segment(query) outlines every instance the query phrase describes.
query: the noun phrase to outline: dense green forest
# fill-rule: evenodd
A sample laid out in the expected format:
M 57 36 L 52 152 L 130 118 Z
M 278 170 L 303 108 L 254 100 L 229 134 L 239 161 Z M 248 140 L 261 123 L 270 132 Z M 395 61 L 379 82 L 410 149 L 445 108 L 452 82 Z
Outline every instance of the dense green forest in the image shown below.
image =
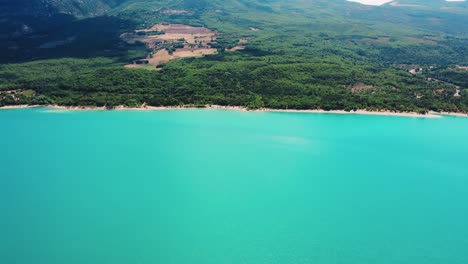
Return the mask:
M 372 7 L 344 1 L 218 0 L 209 1 L 201 0 L 132 0 L 128 1 L 104 1 L 102 5 L 90 6 L 75 12 L 51 14 L 45 17 L 22 14 L 12 17 L 12 11 L 0 13 L 0 62 L 0 105 L 31 104 L 54 104 L 72 106 L 138 106 L 145 104 L 156 106 L 191 105 L 202 106 L 212 104 L 259 108 L 347 110 L 356 109 L 410 111 L 425 112 L 430 110 L 441 111 L 468 112 L 468 71 L 460 66 L 468 66 L 468 5 L 463 2 L 451 3 L 435 0 L 419 3 L 420 7 L 400 7 L 390 6 Z M 162 22 L 201 26 L 220 31 L 214 47 L 218 49 L 218 54 L 195 58 L 180 59 L 163 64 L 159 71 L 143 69 L 126 69 L 123 65 L 146 56 L 149 50 L 142 44 L 128 44 L 120 39 L 122 33 L 149 27 Z M 228 52 L 241 38 L 249 40 L 244 50 Z M 164 12 L 167 10 L 183 10 L 188 12 Z M 408 0 L 400 3 L 412 3 Z

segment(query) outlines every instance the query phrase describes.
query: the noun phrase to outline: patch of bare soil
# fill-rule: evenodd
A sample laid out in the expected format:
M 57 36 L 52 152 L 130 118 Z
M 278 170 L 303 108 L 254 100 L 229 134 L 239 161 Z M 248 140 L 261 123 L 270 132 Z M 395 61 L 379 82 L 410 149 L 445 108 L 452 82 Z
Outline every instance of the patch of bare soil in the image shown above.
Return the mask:
M 243 46 L 240 45 L 236 46 L 232 48 L 226 50 L 226 51 L 231 52 L 243 50 L 245 50 L 246 46 Z
M 201 27 L 194 27 L 186 25 L 180 24 L 158 24 L 153 26 L 153 27 L 149 29 L 137 30 L 137 32 L 146 31 L 146 32 L 151 31 L 163 31 L 167 34 L 199 34 L 208 35 L 212 34 L 213 35 L 217 33 L 217 31 L 213 31 L 207 28 Z
M 412 43 L 421 44 L 432 45 L 436 45 L 437 43 L 436 41 L 424 38 L 411 37 L 407 37 L 403 39 L 405 40 Z
M 121 35 L 121 38 L 129 43 L 143 42 L 149 48 L 153 50 L 143 62 L 139 61 L 134 61 L 135 67 L 140 67 L 146 65 L 159 65 L 178 58 L 193 57 L 197 57 L 205 55 L 215 54 L 218 50 L 211 48 L 210 44 L 216 40 L 217 31 L 201 27 L 195 27 L 179 24 L 158 24 L 148 29 L 138 30 L 132 33 L 125 33 Z
M 360 83 L 355 83 L 352 87 L 352 93 L 360 93 L 365 92 L 371 90 L 373 90 L 375 87 L 373 85 L 369 85 L 359 82 Z
M 214 49 L 199 49 L 195 48 L 195 49 L 188 48 L 184 48 L 182 49 L 177 49 L 173 54 L 174 57 L 177 58 L 195 57 L 199 57 L 199 56 L 216 54 L 218 50 Z
M 128 64 L 123 66 L 126 68 L 138 68 L 142 65 L 134 64 Z
M 18 89 L 14 90 L 0 90 L 0 97 L 9 97 L 16 101 L 20 100 L 20 97 L 24 96 L 27 97 L 33 97 L 35 94 L 36 93 L 32 90 L 27 90 Z
M 243 38 L 239 39 L 238 44 L 238 45 L 232 48 L 226 50 L 226 51 L 231 52 L 243 50 L 247 49 L 246 48 L 246 44 L 250 41 L 248 40 L 254 39 L 251 37 L 247 37 L 249 38 Z
M 447 95 L 447 90 L 442 88 L 438 88 L 440 89 L 435 89 L 433 92 L 434 95 Z
M 165 9 L 167 10 L 163 10 L 162 13 L 171 15 L 176 14 L 187 14 L 192 15 L 193 13 L 193 12 L 186 10 L 180 9 L 182 10 L 170 9 Z
M 417 75 L 422 73 L 423 71 L 423 69 L 418 67 L 419 68 L 414 68 L 409 70 L 409 74 L 410 73 L 414 75 Z

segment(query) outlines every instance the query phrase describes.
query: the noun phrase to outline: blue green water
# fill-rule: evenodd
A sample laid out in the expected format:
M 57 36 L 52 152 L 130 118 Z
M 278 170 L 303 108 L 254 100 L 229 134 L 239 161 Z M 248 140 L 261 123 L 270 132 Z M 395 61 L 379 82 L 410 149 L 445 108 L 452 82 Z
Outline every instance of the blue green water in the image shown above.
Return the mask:
M 47 109 L 0 110 L 0 264 L 95 264 L 206 263 L 280 263 L 433 264 L 468 264 L 468 119 L 453 117 L 430 119 L 351 115 L 281 113 L 251 113 L 231 111 L 199 110 L 136 112 L 127 111 L 51 112 Z

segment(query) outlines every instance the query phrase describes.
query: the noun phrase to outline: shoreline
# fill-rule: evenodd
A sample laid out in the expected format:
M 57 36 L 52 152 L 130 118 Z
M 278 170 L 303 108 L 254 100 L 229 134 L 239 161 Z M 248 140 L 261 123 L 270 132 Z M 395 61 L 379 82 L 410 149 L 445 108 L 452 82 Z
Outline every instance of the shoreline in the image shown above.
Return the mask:
M 203 107 L 187 106 L 170 106 L 158 107 L 142 105 L 141 107 L 132 107 L 118 106 L 112 109 L 108 109 L 104 107 L 74 106 L 44 105 L 13 105 L 11 106 L 6 106 L 0 107 L 0 110 L 35 108 L 51 108 L 51 112 L 68 111 L 152 111 L 175 110 L 183 110 L 206 109 L 239 111 L 252 112 L 302 113 L 329 114 L 349 114 L 364 115 L 387 116 L 412 117 L 415 118 L 440 118 L 445 116 L 468 117 L 468 114 L 449 112 L 430 112 L 426 114 L 421 114 L 414 112 L 397 112 L 385 110 L 379 111 L 358 110 L 354 111 L 336 110 L 331 110 L 329 111 L 316 109 L 316 110 L 279 109 L 263 108 L 251 110 L 244 107 L 236 106 L 207 105 Z
M 461 113 L 449 112 L 442 112 L 437 114 L 440 114 L 438 115 L 447 116 L 463 117 L 468 117 L 468 114 Z

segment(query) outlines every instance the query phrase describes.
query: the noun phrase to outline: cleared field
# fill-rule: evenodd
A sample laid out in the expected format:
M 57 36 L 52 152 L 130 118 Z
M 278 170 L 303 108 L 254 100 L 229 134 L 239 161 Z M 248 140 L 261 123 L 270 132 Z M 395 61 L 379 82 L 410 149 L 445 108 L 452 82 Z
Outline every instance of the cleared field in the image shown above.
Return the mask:
M 247 47 L 239 45 L 237 46 L 236 46 L 230 49 L 227 49 L 227 51 L 231 52 L 243 50 Z
M 148 29 L 138 30 L 132 33 L 125 33 L 120 37 L 129 43 L 142 42 L 147 44 L 151 49 L 162 43 L 167 42 L 183 41 L 186 44 L 195 44 L 207 47 L 209 43 L 215 40 L 218 32 L 206 28 L 189 26 L 180 24 L 171 24 L 167 25 L 163 24 L 158 24 Z M 157 35 L 148 35 L 154 32 L 162 33 Z
M 136 32 L 160 31 L 164 31 L 167 34 L 214 34 L 218 32 L 214 31 L 201 27 L 194 27 L 186 25 L 180 24 L 157 24 L 152 27 L 148 29 L 138 30 Z
M 173 56 L 176 58 L 195 57 L 199 57 L 199 56 L 216 54 L 217 50 L 215 49 L 187 49 L 183 48 L 185 49 L 178 49 L 174 52 Z
M 218 32 L 202 27 L 195 27 L 179 24 L 157 24 L 150 28 L 146 29 L 138 30 L 132 33 L 125 33 L 120 37 L 128 43 L 144 42 L 152 51 L 145 60 L 136 61 L 127 67 L 132 68 L 147 67 L 147 65 L 159 65 L 178 58 L 193 57 L 197 57 L 205 55 L 215 54 L 217 50 L 210 47 L 210 43 L 215 41 Z
M 165 14 L 171 14 L 169 15 L 176 14 L 193 14 L 193 13 L 187 10 L 181 9 L 182 10 L 172 9 L 167 9 L 161 12 Z

